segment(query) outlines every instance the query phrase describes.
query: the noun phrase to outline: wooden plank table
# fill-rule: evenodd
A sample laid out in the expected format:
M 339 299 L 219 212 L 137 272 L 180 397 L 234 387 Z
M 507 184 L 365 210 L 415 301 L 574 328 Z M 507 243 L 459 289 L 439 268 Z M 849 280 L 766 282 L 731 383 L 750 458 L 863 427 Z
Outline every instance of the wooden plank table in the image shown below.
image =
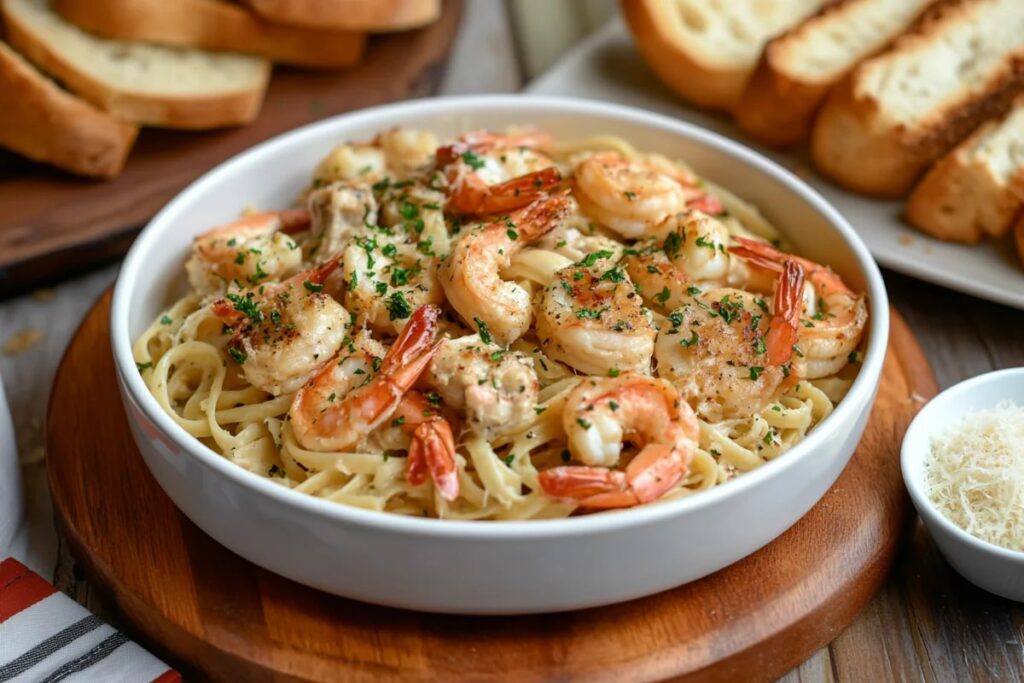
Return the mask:
M 1024 676 L 1024 606 L 981 592 L 957 576 L 939 555 L 928 533 L 916 522 L 904 554 L 882 592 L 846 631 L 781 680 L 791 683 L 798 681 L 1021 681 Z M 0 371 L 13 413 L 31 521 L 28 564 L 54 579 L 60 588 L 109 620 L 117 617 L 91 591 L 53 530 L 44 472 L 41 425 L 48 393 L 59 358 L 83 315 L 116 275 L 116 264 L 42 292 L 31 293 L 0 303 L 0 348 L 14 335 L 26 330 L 40 330 L 41 341 L 18 354 L 0 354 Z M 558 9 L 541 37 L 537 11 L 552 6 L 545 0 L 509 0 L 508 4 L 470 0 L 466 3 L 463 29 L 452 54 L 441 94 L 512 92 L 574 40 L 591 30 L 613 7 L 611 0 L 577 0 Z M 993 369 L 1024 365 L 1024 313 L 885 272 L 892 303 L 903 313 L 929 356 L 942 387 Z

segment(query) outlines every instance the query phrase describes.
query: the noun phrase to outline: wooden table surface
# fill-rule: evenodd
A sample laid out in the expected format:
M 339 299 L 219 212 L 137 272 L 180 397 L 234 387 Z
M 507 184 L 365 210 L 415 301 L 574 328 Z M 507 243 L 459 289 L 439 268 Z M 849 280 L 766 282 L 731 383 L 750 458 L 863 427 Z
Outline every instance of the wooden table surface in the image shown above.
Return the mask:
M 982 592 L 958 577 L 939 555 L 928 533 L 915 521 L 902 558 L 882 591 L 846 631 L 781 680 L 786 681 L 1021 681 L 1024 677 L 1024 606 Z M 116 275 L 116 263 L 49 289 L 0 302 L 0 349 L 13 336 L 29 329 L 42 332 L 39 342 L 18 354 L 0 353 L 0 371 L 14 418 L 30 516 L 28 563 L 84 604 L 111 620 L 117 617 L 92 593 L 54 531 L 43 467 L 42 423 L 48 392 L 60 357 L 81 318 Z M 441 94 L 513 92 L 612 12 L 613 0 L 574 0 L 554 6 L 546 0 L 467 0 L 463 29 L 452 54 Z M 1024 312 L 972 298 L 885 271 L 891 301 L 907 319 L 929 357 L 942 388 L 989 370 L 1024 365 Z

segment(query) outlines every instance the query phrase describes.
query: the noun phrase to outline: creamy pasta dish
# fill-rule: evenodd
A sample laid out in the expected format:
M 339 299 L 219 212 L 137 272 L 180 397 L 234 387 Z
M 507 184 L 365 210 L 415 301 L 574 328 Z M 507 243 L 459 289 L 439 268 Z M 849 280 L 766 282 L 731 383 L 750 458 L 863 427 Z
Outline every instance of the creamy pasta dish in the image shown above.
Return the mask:
M 859 348 L 867 321 L 866 301 L 828 268 L 791 253 L 782 234 L 734 193 L 700 178 L 682 161 L 636 150 L 627 141 L 609 136 L 569 143 L 533 129 L 470 133 L 445 142 L 429 132 L 397 129 L 363 143 L 340 144 L 321 161 L 295 208 L 246 213 L 197 237 L 185 267 L 190 291 L 163 312 L 136 341 L 134 355 L 144 381 L 167 414 L 202 443 L 244 469 L 302 493 L 372 510 L 449 519 L 536 519 L 671 500 L 715 487 L 784 453 L 805 438 L 845 394 L 859 367 Z

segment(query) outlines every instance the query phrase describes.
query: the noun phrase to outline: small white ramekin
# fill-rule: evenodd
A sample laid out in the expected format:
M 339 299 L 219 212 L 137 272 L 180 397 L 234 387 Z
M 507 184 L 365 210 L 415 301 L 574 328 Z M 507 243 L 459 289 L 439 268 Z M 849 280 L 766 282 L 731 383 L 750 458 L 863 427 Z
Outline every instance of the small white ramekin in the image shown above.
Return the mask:
M 914 504 L 942 554 L 954 569 L 970 582 L 987 591 L 1017 601 L 1024 601 L 1024 554 L 983 541 L 969 534 L 940 513 L 927 495 L 924 484 L 925 465 L 930 453 L 931 439 L 967 414 L 991 408 L 1006 400 L 1024 406 L 1024 367 L 987 373 L 962 382 L 940 393 L 919 412 L 906 432 L 902 445 L 901 464 L 904 480 Z

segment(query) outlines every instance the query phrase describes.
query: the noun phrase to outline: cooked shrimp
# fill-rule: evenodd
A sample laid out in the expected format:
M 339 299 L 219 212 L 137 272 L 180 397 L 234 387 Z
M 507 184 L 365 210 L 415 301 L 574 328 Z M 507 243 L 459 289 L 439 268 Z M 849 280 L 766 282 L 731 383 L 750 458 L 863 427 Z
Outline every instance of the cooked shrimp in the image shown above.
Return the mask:
M 710 287 L 739 287 L 764 293 L 772 292 L 778 274 L 750 267 L 745 260 L 729 252 L 727 248 L 731 239 L 727 226 L 716 218 L 692 209 L 672 216 L 656 229 L 656 236 L 638 242 L 629 250 L 626 262 L 630 276 L 639 287 L 647 302 L 660 310 L 673 310 L 685 303 L 686 291 L 691 288 L 704 289 Z
M 626 373 L 617 378 L 585 379 L 568 397 L 563 415 L 571 455 L 586 466 L 562 466 L 540 472 L 540 486 L 548 495 L 571 500 L 584 508 L 616 508 L 629 507 L 658 499 L 678 484 L 687 473 L 692 454 L 698 443 L 698 422 L 693 412 L 675 389 L 667 381 Z M 613 470 L 621 458 L 623 441 L 630 442 L 641 449 L 623 470 Z
M 429 363 L 437 347 L 432 343 L 440 310 L 432 306 L 424 306 L 417 310 L 404 330 L 382 359 L 355 344 L 343 345 L 336 355 L 296 393 L 289 411 L 292 428 L 300 445 L 311 450 L 332 451 L 356 447 L 361 441 L 395 412 L 403 396 L 412 386 Z
M 294 391 L 333 355 L 345 335 L 350 315 L 340 304 L 322 290 L 324 281 L 339 266 L 336 258 L 323 265 L 301 273 L 281 283 L 269 283 L 254 290 L 231 292 L 211 304 L 214 314 L 232 328 L 232 336 L 228 344 L 229 355 L 239 364 L 247 381 L 262 390 L 277 395 Z
M 738 245 L 730 250 L 771 271 L 778 272 L 788 260 L 794 260 L 805 268 L 807 281 L 814 287 L 814 295 L 806 298 L 799 333 L 797 357 L 794 362 L 801 377 L 813 379 L 835 374 L 849 362 L 849 356 L 859 346 L 866 325 L 868 314 L 864 296 L 855 294 L 832 269 L 804 258 L 783 253 L 770 245 L 753 239 L 737 238 Z
M 378 215 L 377 203 L 369 186 L 344 182 L 334 182 L 312 191 L 307 198 L 307 204 L 311 218 L 311 230 L 305 245 L 305 254 L 316 263 L 324 262 L 338 254 L 355 237 L 365 232 L 365 228 L 376 224 Z
M 379 182 L 386 177 L 400 181 L 429 170 L 438 144 L 437 138 L 431 132 L 397 128 L 381 134 L 369 142 L 346 143 L 336 146 L 317 166 L 313 175 L 313 186 L 318 187 L 337 181 L 355 181 L 368 184 Z
M 452 501 L 458 498 L 460 489 L 457 473 L 456 444 L 451 424 L 420 394 L 414 390 L 409 390 L 398 404 L 392 424 L 397 424 L 403 430 L 411 433 L 406 465 L 406 480 L 413 485 L 421 485 L 428 474 L 439 492 L 445 500 Z
M 443 301 L 443 292 L 437 278 L 438 258 L 428 249 L 429 255 L 424 254 L 422 248 L 423 242 L 418 242 L 406 235 L 377 231 L 354 240 L 344 250 L 345 306 L 363 321 L 367 322 L 377 329 L 397 333 L 405 327 L 413 311 L 426 304 L 438 305 Z
M 656 332 L 653 324 L 622 265 L 613 260 L 611 252 L 598 252 L 588 256 L 582 261 L 557 271 L 551 284 L 545 286 L 540 299 L 536 328 L 542 349 L 546 354 L 587 374 L 602 375 L 623 371 L 649 374 Z
M 567 258 L 572 262 L 581 261 L 589 254 L 602 251 L 612 252 L 615 259 L 620 259 L 625 248 L 620 242 L 600 232 L 595 224 L 577 210 L 552 230 L 536 241 L 535 247 L 554 252 Z
M 310 213 L 304 209 L 288 209 L 250 214 L 236 221 L 218 226 L 197 237 L 193 243 L 193 253 L 186 266 L 190 283 L 197 290 L 208 293 L 224 290 L 229 284 L 238 282 L 238 286 L 255 285 L 267 280 L 275 280 L 295 271 L 301 266 L 302 256 L 298 243 L 289 235 L 307 229 L 310 224 Z
M 796 338 L 803 284 L 803 269 L 793 261 L 789 261 L 779 280 L 771 309 L 765 301 L 756 295 L 742 290 L 723 288 L 694 293 L 693 298 L 669 314 L 656 342 L 655 355 L 659 375 L 671 381 L 700 416 L 711 421 L 752 415 L 772 401 L 787 381 L 795 381 L 797 376 L 790 364 Z
M 532 357 L 517 351 L 503 349 L 492 342 L 485 342 L 478 333 L 454 339 L 443 339 L 424 377 L 425 384 L 436 391 L 445 405 L 466 413 L 470 429 L 486 439 L 515 431 L 521 425 L 534 417 L 540 388 Z M 489 340 L 486 325 L 481 331 Z
M 561 180 L 561 175 L 551 159 L 534 149 L 550 140 L 547 136 L 534 130 L 515 135 L 498 135 L 481 131 L 465 135 L 453 144 L 438 149 L 437 160 L 447 180 L 448 210 L 464 215 L 479 215 L 513 211 L 540 199 Z
M 563 193 L 538 201 L 505 217 L 497 219 L 482 227 L 462 234 L 441 266 L 439 273 L 442 286 L 450 304 L 469 325 L 480 331 L 479 321 L 483 322 L 495 342 L 504 347 L 524 334 L 530 325 L 533 311 L 529 293 L 519 284 L 501 279 L 500 271 L 508 266 L 513 253 L 552 228 L 571 210 L 572 200 Z

